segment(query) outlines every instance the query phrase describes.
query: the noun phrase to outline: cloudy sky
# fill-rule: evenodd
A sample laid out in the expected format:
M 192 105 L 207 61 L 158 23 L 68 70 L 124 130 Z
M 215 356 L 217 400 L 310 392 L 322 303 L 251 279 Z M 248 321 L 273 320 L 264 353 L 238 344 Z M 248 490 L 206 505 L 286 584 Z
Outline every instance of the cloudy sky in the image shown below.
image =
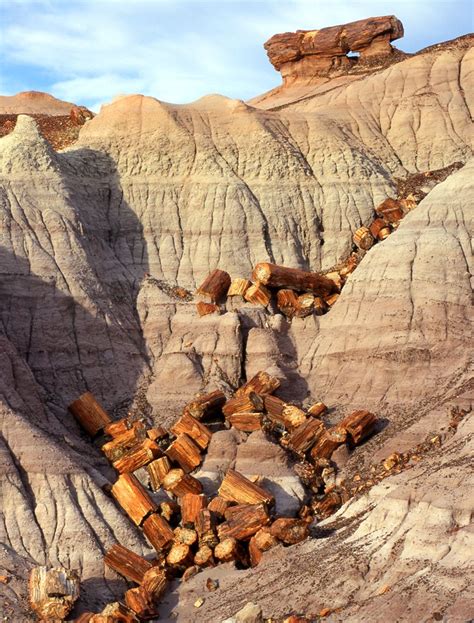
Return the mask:
M 429 45 L 473 31 L 473 0 L 397 0 L 392 2 L 367 0 L 52 0 L 0 0 L 0 93 L 7 95 L 26 90 L 46 91 L 62 99 L 85 105 L 95 110 L 118 94 L 141 92 L 165 101 L 180 103 L 192 101 L 208 93 L 220 93 L 233 98 L 247 99 L 279 84 L 279 76 L 269 63 L 262 45 L 273 34 L 290 30 L 319 28 L 377 15 L 395 14 L 404 22 L 406 37 L 395 44 L 405 51 L 415 51 Z

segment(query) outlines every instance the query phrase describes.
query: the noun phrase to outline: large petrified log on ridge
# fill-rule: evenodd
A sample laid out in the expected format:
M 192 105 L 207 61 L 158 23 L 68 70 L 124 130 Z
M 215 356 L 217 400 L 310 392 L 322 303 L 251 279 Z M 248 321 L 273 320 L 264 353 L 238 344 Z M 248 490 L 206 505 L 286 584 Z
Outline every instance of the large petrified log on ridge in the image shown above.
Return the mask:
M 274 504 L 274 496 L 263 488 L 257 485 L 235 470 L 229 469 L 226 474 L 218 491 L 220 497 L 239 504 L 257 504 L 262 502 L 268 504 Z
M 132 474 L 121 474 L 110 490 L 112 495 L 130 518 L 139 527 L 145 518 L 151 513 L 157 510 L 157 507 L 137 478 Z
M 80 584 L 79 577 L 76 571 L 57 567 L 48 570 L 46 566 L 41 566 L 32 568 L 29 578 L 29 603 L 31 608 L 38 616 L 43 621 L 61 621 L 65 619 L 72 609 L 76 600 L 78 599 L 80 590 Z
M 146 572 L 153 567 L 152 563 L 139 555 L 119 544 L 115 544 L 107 551 L 104 557 L 104 561 L 106 565 L 126 579 L 141 584 Z
M 280 382 L 278 378 L 272 376 L 264 371 L 259 371 L 248 381 L 238 389 L 236 390 L 235 395 L 237 397 L 249 395 L 252 391 L 261 396 L 271 394 L 280 387 Z
M 177 462 L 185 472 L 190 472 L 200 465 L 202 458 L 199 447 L 186 433 L 181 433 L 166 451 L 166 455 L 172 460 Z
M 216 391 L 197 397 L 185 407 L 183 413 L 186 413 L 198 420 L 202 420 L 206 418 L 220 413 L 222 408 L 226 401 L 226 395 L 220 390 L 214 390 Z
M 178 421 L 172 426 L 171 431 L 177 436 L 183 433 L 187 434 L 201 449 L 207 448 L 212 436 L 211 431 L 203 424 L 187 413 L 184 413 Z
M 328 295 L 338 290 L 333 281 L 319 274 L 304 271 L 300 269 L 286 267 L 264 262 L 256 265 L 252 274 L 252 278 L 268 286 L 289 288 L 298 291 L 307 291 L 322 295 Z
M 219 269 L 216 269 L 211 272 L 197 290 L 197 293 L 209 299 L 214 303 L 218 302 L 227 292 L 231 284 L 231 279 L 228 273 Z
M 230 537 L 240 540 L 245 540 L 249 538 L 270 522 L 270 518 L 265 503 L 258 504 L 245 504 L 235 507 L 231 507 L 228 511 L 232 509 L 232 514 L 228 515 L 226 521 L 217 527 L 219 539 Z
M 101 406 L 90 392 L 86 392 L 68 406 L 70 412 L 78 422 L 91 437 L 95 437 L 106 426 L 112 422 L 105 410 Z
M 357 445 L 374 432 L 377 426 L 377 417 L 372 413 L 365 410 L 358 410 L 347 416 L 339 423 L 339 426 L 345 428 L 349 436 L 349 439 L 353 445 Z
M 147 517 L 143 523 L 142 528 L 145 535 L 157 552 L 160 552 L 165 549 L 173 541 L 175 536 L 173 531 L 165 518 L 156 513 L 153 513 Z

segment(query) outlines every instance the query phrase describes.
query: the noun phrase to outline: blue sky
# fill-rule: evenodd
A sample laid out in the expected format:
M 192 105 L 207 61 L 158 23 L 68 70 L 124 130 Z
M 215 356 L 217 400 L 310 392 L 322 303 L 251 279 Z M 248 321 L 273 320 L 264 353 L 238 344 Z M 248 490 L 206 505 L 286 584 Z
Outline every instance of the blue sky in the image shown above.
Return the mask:
M 62 99 L 85 105 L 95 110 L 118 94 L 143 93 L 165 101 L 180 103 L 190 102 L 208 93 L 220 93 L 232 98 L 247 99 L 280 84 L 279 75 L 269 63 L 262 45 L 272 34 L 299 29 L 314 29 L 378 15 L 394 14 L 404 22 L 405 37 L 394 44 L 409 52 L 473 31 L 473 0 L 397 0 L 393 2 L 365 0 L 216 0 L 212 1 L 190 0 L 0 0 L 0 93 L 7 95 L 26 90 L 46 91 Z

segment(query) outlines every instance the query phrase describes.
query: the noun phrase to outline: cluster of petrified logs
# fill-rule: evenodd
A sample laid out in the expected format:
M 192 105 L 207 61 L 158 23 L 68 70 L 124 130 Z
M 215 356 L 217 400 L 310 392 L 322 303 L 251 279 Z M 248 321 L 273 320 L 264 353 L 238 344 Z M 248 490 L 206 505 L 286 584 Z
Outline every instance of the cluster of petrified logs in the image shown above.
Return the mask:
M 290 545 L 306 539 L 313 518 L 323 519 L 336 511 L 345 498 L 325 476 L 331 472 L 331 454 L 342 444 L 357 445 L 375 431 L 376 417 L 367 411 L 358 411 L 345 418 L 338 426 L 326 428 L 321 417 L 327 409 L 323 403 L 315 403 L 305 411 L 272 395 L 280 385 L 279 379 L 260 371 L 228 398 L 219 390 L 199 396 L 185 407 L 181 416 L 169 431 L 160 427 L 147 429 L 141 421 L 125 418 L 114 422 L 89 392 L 69 405 L 69 410 L 90 436 L 101 443 L 101 449 L 119 475 L 109 492 L 157 551 L 156 557 L 150 562 L 121 545 L 114 545 L 105 555 L 106 565 L 138 586 L 126 591 L 123 603 L 109 604 L 101 614 L 88 613 L 80 618 L 81 623 L 101 623 L 114 620 L 132 621 L 154 616 L 169 577 L 189 575 L 203 568 L 230 561 L 244 567 L 258 565 L 265 551 L 278 544 Z M 302 507 L 297 518 L 275 517 L 274 498 L 257 479 L 250 479 L 229 468 L 215 497 L 204 496 L 201 482 L 191 473 L 200 465 L 212 435 L 208 421 L 247 432 L 262 429 L 298 460 L 297 472 L 315 495 L 311 504 Z M 167 501 L 158 503 L 133 472 L 145 467 L 149 478 L 149 486 L 155 493 L 163 489 L 168 495 Z
M 365 226 L 358 228 L 353 237 L 353 241 L 358 248 L 366 251 L 370 249 L 376 242 L 385 240 L 398 226 L 402 218 L 410 211 L 416 207 L 416 202 L 411 196 L 404 199 L 398 199 L 386 198 L 376 209 L 377 218 L 367 227 Z

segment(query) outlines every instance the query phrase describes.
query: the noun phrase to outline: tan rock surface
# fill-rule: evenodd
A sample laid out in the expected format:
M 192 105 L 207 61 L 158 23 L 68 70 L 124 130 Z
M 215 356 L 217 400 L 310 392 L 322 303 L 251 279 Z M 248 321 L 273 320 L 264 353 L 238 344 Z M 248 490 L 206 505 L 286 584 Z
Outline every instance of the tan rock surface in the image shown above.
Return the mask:
M 47 93 L 36 91 L 25 91 L 12 96 L 0 96 L 0 115 L 7 114 L 36 114 L 56 116 L 68 115 L 75 104 L 68 102 L 62 101 Z

